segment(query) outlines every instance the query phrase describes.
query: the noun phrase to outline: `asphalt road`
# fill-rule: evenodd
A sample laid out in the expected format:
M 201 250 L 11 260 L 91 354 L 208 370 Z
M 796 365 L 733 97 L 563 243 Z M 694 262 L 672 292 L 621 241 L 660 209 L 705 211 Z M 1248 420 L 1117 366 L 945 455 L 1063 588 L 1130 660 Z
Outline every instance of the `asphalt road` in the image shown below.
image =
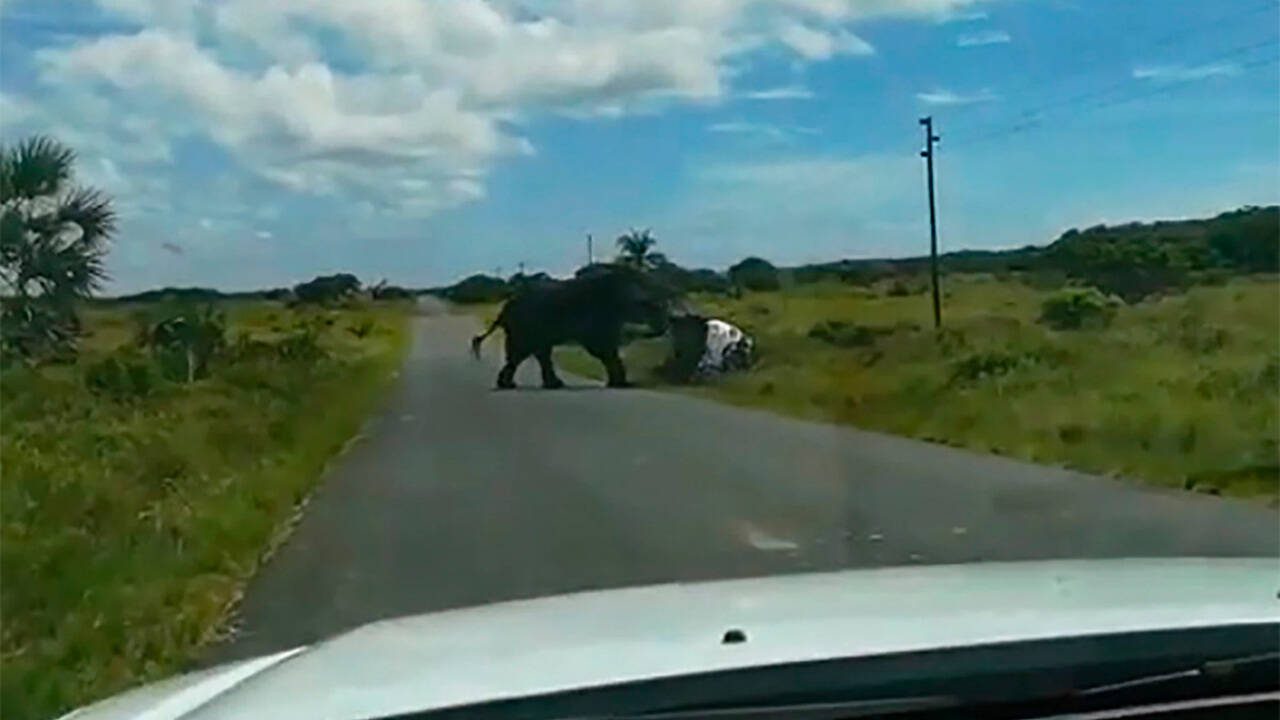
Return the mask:
M 1280 555 L 1278 513 L 1252 504 L 1184 493 L 1143 489 L 1123 483 L 869 432 L 808 423 L 669 394 L 640 390 L 607 390 L 580 379 L 563 391 L 538 390 L 536 362 L 522 367 L 519 392 L 491 391 L 501 343 L 490 340 L 483 363 L 469 358 L 466 344 L 478 324 L 467 316 L 440 314 L 416 319 L 416 340 L 394 394 L 314 495 L 295 533 L 251 584 L 242 605 L 237 639 L 212 651 L 209 661 L 220 661 L 294 647 L 373 620 L 488 602 L 634 584 L 903 564 L 1079 557 Z

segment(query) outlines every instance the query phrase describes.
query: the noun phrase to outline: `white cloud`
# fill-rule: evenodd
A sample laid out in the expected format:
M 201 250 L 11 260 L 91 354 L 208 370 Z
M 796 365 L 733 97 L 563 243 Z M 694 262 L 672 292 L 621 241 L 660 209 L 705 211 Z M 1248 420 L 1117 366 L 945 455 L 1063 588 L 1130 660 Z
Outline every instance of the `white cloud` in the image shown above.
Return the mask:
M 965 94 L 943 89 L 936 89 L 932 91 L 917 93 L 916 97 L 920 102 L 930 105 L 961 105 L 997 101 L 999 96 L 986 89 L 976 93 Z
M 342 192 L 396 199 L 381 177 L 429 176 L 442 180 L 433 210 L 471 198 L 475 193 L 451 194 L 448 180 L 487 166 L 496 157 L 530 151 L 526 141 L 503 132 L 497 115 L 462 109 L 456 89 L 431 90 L 405 77 L 337 76 L 324 64 L 308 63 L 291 70 L 275 65 L 255 75 L 221 65 L 212 54 L 185 38 L 164 31 L 148 30 L 132 35 L 106 37 L 65 50 L 41 52 L 45 78 L 73 88 L 80 83 L 106 82 L 120 91 L 122 109 L 171 119 L 169 128 L 156 128 L 161 135 L 190 130 L 202 132 L 235 154 L 254 172 L 295 192 L 326 194 Z M 180 113 L 182 107 L 196 112 Z
M 741 121 L 731 121 L 711 124 L 706 128 L 709 132 L 721 134 L 737 134 L 760 135 L 775 139 L 785 138 L 787 133 L 781 128 L 775 125 L 764 123 L 752 123 Z
M 822 133 L 819 129 L 807 126 L 752 122 L 740 120 L 713 123 L 707 126 L 707 131 L 712 133 L 721 134 L 754 136 L 773 141 L 789 141 L 800 135 L 817 135 Z
M 659 110 L 672 103 L 716 103 L 730 97 L 728 80 L 762 48 L 787 48 L 803 62 L 875 52 L 850 26 L 858 21 L 886 17 L 928 18 L 970 10 L 986 0 L 383 0 L 359 4 L 344 0 L 221 0 L 92 0 L 102 11 L 139 31 L 106 22 L 100 35 L 80 35 L 36 51 L 37 86 L 21 95 L 0 95 L 2 121 L 51 131 L 88 155 L 103 157 L 125 183 L 173 162 L 175 143 L 189 137 L 211 142 L 230 155 L 233 173 L 247 172 L 293 194 L 332 196 L 335 215 L 364 206 L 378 212 L 425 215 L 485 197 L 485 180 L 494 163 L 535 152 L 521 131 L 539 113 L 567 114 L 585 120 Z M 811 98 L 806 88 L 790 86 L 750 91 L 738 97 L 760 101 Z M 155 210 L 177 207 L 169 188 L 146 187 L 145 207 Z M 118 181 L 103 165 L 97 169 L 104 185 Z
M 777 100 L 791 100 L 796 99 L 800 100 L 813 99 L 814 93 L 806 87 L 796 85 L 783 86 L 743 92 L 739 96 L 746 99 L 766 101 Z
M 199 223 L 200 227 L 206 230 L 209 230 L 213 228 L 214 224 L 213 219 L 206 217 L 200 219 Z
M 260 239 L 269 239 L 273 238 L 273 233 L 269 231 L 263 230 L 259 230 L 255 232 L 255 236 Z
M 19 124 L 32 117 L 38 112 L 34 103 L 22 97 L 0 91 L 0 128 Z
M 838 54 L 851 55 L 874 55 L 874 48 L 864 40 L 845 30 L 830 31 L 814 28 L 800 22 L 786 22 L 779 33 L 779 40 L 806 60 L 820 61 L 829 59 Z
M 996 44 L 1006 44 L 1011 42 L 1011 37 L 1008 32 L 1001 30 L 988 30 L 979 32 L 962 35 L 955 40 L 958 47 L 972 47 Z
M 1233 63 L 1221 62 L 1196 66 L 1176 65 L 1152 66 L 1135 67 L 1132 74 L 1134 78 L 1147 80 L 1171 82 L 1197 80 L 1211 77 L 1237 75 L 1240 71 L 1239 66 Z
M 953 23 L 974 22 L 987 19 L 990 15 L 985 11 L 962 10 L 960 11 L 945 11 L 938 14 L 937 21 L 940 23 Z

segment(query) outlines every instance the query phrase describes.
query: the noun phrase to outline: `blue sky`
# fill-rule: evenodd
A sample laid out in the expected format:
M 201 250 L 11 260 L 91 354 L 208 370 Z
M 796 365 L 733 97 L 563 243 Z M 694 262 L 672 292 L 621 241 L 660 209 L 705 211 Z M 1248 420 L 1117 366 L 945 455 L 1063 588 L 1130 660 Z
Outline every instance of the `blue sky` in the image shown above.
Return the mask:
M 1280 93 L 1276 92 L 1280 17 L 1275 0 L 374 0 L 359 4 L 336 0 L 93 0 L 7 0 L 0 14 L 0 128 L 6 141 L 33 132 L 53 133 L 81 152 L 79 178 L 115 195 L 123 218 L 110 265 L 117 293 L 161 285 L 206 285 L 232 289 L 284 285 L 336 270 L 413 286 L 438 285 L 476 271 L 571 270 L 585 259 L 585 234 L 594 233 L 599 253 L 630 226 L 653 228 L 663 250 L 682 264 L 723 267 L 751 253 L 781 262 L 918 254 L 928 247 L 918 116 L 932 114 L 943 137 L 938 156 L 939 209 L 943 249 L 1002 247 L 1048 242 L 1066 228 L 1106 221 L 1194 216 L 1280 200 Z

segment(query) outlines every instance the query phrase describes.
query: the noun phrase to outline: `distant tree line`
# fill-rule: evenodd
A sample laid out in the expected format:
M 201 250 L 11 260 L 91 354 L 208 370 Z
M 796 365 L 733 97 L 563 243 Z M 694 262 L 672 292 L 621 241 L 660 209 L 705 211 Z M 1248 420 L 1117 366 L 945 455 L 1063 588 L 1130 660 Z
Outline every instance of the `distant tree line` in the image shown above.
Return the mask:
M 1068 284 L 1093 287 L 1131 303 L 1155 293 L 1204 282 L 1216 282 L 1235 274 L 1280 272 L 1280 207 L 1246 207 L 1206 219 L 1136 223 L 1069 230 L 1048 246 L 1031 245 L 1009 250 L 964 250 L 943 254 L 941 263 L 946 273 L 986 273 L 1017 276 L 1050 289 Z M 892 259 L 849 259 L 781 268 L 760 257 L 749 257 L 724 270 L 682 267 L 655 249 L 659 242 L 650 230 L 632 230 L 617 238 L 618 255 L 612 262 L 642 269 L 679 293 L 723 293 L 777 290 L 785 281 L 797 285 L 825 282 L 865 285 L 892 280 L 891 295 L 907 295 L 924 289 L 916 280 L 928 272 L 929 258 L 925 256 Z M 117 300 L 145 302 L 167 298 L 202 301 L 229 298 L 259 298 L 303 303 L 332 304 L 363 293 L 374 299 L 408 298 L 420 294 L 432 294 L 457 303 L 484 303 L 504 300 L 528 285 L 555 281 L 546 272 L 500 276 L 480 273 L 452 285 L 418 291 L 381 283 L 365 288 L 354 275 L 343 273 L 321 277 L 287 288 L 229 294 L 206 288 L 164 288 L 122 297 Z M 586 265 L 578 274 L 592 270 Z
M 1280 206 L 1246 207 L 1206 219 L 1140 223 L 1069 230 L 1048 246 L 1028 246 L 1007 250 L 964 250 L 943 254 L 941 261 L 946 273 L 983 273 L 1016 276 L 1048 288 L 1070 284 L 1095 287 L 1104 293 L 1133 302 L 1157 292 L 1179 289 L 1191 284 L 1217 282 L 1230 275 L 1280 272 Z M 631 231 L 618 238 L 619 255 L 615 262 L 645 269 L 679 291 L 715 293 L 776 290 L 785 279 L 797 285 L 827 281 L 863 286 L 891 279 L 891 294 L 907 295 L 924 288 L 911 280 L 929 272 L 928 256 L 893 259 L 851 259 L 781 268 L 760 257 L 749 257 L 722 272 L 711 269 L 685 269 L 654 250 L 657 241 L 649 230 Z M 507 279 L 479 273 L 449 287 L 435 289 L 433 293 L 461 304 L 501 301 L 518 290 L 525 278 L 518 275 Z
M 1204 220 L 1140 223 L 1112 226 L 1099 225 L 1083 231 L 1069 230 L 1045 250 L 1039 260 L 1043 265 L 1061 270 L 1069 277 L 1131 302 L 1162 290 L 1179 288 L 1198 281 L 1213 281 L 1232 274 L 1269 273 L 1280 272 L 1280 206 L 1265 207 L 1247 207 Z
M 410 299 L 419 295 L 419 291 L 389 284 L 384 281 L 368 286 L 363 285 L 355 275 L 348 273 L 340 273 L 332 275 L 320 276 L 294 286 L 261 290 L 230 292 L 200 287 L 167 287 L 102 299 L 106 302 L 145 303 L 171 301 L 194 302 L 201 303 L 233 299 L 260 299 L 302 304 L 328 305 L 355 299 L 365 296 L 373 300 L 391 300 Z

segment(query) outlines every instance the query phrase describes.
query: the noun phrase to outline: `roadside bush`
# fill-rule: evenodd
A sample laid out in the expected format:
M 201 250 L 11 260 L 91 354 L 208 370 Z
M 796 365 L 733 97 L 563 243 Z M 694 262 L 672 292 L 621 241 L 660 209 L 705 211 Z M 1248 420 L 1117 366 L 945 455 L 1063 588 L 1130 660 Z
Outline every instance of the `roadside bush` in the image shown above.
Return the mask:
M 971 355 L 952 364 L 951 378 L 953 382 L 964 381 L 975 381 L 1005 375 L 1023 366 L 1025 361 L 1021 355 L 997 352 L 990 352 Z
M 1222 349 L 1230 341 L 1230 334 L 1224 329 L 1210 325 L 1193 316 L 1184 316 L 1180 322 L 1176 332 L 1176 343 L 1190 353 L 1203 355 L 1214 353 Z
M 1046 300 L 1042 305 L 1039 322 L 1058 330 L 1073 330 L 1087 327 L 1098 329 L 1108 326 L 1116 314 L 1119 302 L 1115 299 L 1104 294 L 1096 288 L 1076 288 L 1063 291 Z
M 767 261 L 757 257 L 750 257 L 731 267 L 728 272 L 730 280 L 737 286 L 753 291 L 769 291 L 779 289 L 781 285 L 777 268 Z
M 888 296 L 897 297 L 904 297 L 912 294 L 912 290 L 906 283 L 901 280 L 894 280 L 887 292 Z
M 152 357 L 164 378 L 188 384 L 207 375 L 213 358 L 225 348 L 226 316 L 209 304 L 202 309 L 191 307 L 168 308 L 160 314 L 160 319 L 153 322 L 143 318 L 143 325 L 139 334 L 139 344 L 150 349 Z
M 824 321 L 813 326 L 807 333 L 808 337 L 842 348 L 867 347 L 874 345 L 878 337 L 891 334 L 896 330 L 892 327 L 873 327 L 853 324 L 843 321 Z
M 365 318 L 356 324 L 347 328 L 348 332 L 358 339 L 363 339 L 369 336 L 376 328 L 376 323 L 369 318 Z
M 1184 290 L 1189 283 L 1189 275 L 1185 270 L 1174 267 L 1144 266 L 1114 268 L 1084 273 L 1079 278 L 1109 294 L 1120 297 L 1127 303 L 1135 303 L 1152 295 Z
M 937 348 L 942 357 L 952 357 L 961 352 L 970 348 L 971 343 L 967 333 L 963 330 L 949 327 L 944 327 L 936 331 L 935 335 Z
M 1199 284 L 1218 287 L 1226 285 L 1231 278 L 1233 274 L 1230 270 L 1217 268 L 1192 274 L 1190 278 L 1191 281 Z
M 1216 399 L 1225 398 L 1248 402 L 1249 398 L 1274 396 L 1280 379 L 1280 358 L 1273 357 L 1254 370 L 1244 369 L 1220 368 L 1210 369 L 1196 382 L 1195 391 L 1200 397 L 1207 399 Z
M 7 365 L 19 362 L 35 363 L 42 362 L 65 362 L 73 360 L 77 351 L 80 322 L 71 304 L 45 299 L 5 298 L 0 316 L 0 363 Z
M 229 344 L 225 354 L 226 364 L 232 366 L 242 363 L 250 363 L 263 360 L 275 359 L 278 355 L 276 347 L 276 343 L 257 339 L 246 333 L 240 333 L 233 342 Z
M 280 360 L 312 362 L 325 358 L 327 354 L 320 343 L 321 323 L 316 321 L 304 322 L 297 323 L 291 332 L 274 345 L 277 356 Z
M 95 395 L 104 396 L 119 401 L 141 398 L 150 395 L 161 382 L 161 378 L 156 366 L 150 359 L 135 352 L 130 352 L 126 350 L 113 353 L 88 365 L 83 372 L 83 378 L 86 388 Z
M 1060 270 L 1044 269 L 1019 274 L 1022 280 L 1027 286 L 1037 290 L 1056 290 L 1065 286 L 1068 279 L 1066 273 Z
M 1004 376 L 1018 370 L 1044 366 L 1051 367 L 1059 365 L 1063 360 L 1063 352 L 1050 347 L 1020 352 L 994 351 L 975 353 L 952 363 L 951 383 L 979 381 Z

